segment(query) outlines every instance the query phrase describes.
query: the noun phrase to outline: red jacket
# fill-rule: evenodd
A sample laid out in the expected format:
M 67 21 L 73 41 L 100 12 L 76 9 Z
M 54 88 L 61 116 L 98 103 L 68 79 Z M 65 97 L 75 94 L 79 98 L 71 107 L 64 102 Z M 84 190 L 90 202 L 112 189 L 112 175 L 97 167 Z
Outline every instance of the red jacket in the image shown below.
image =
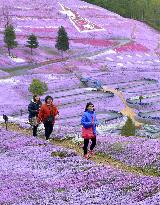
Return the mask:
M 38 122 L 43 122 L 44 123 L 47 118 L 51 115 L 55 116 L 54 117 L 58 114 L 59 114 L 59 112 L 57 108 L 54 104 L 51 104 L 49 107 L 46 103 L 42 105 L 39 112 L 38 117 Z M 55 120 L 53 123 L 54 125 Z

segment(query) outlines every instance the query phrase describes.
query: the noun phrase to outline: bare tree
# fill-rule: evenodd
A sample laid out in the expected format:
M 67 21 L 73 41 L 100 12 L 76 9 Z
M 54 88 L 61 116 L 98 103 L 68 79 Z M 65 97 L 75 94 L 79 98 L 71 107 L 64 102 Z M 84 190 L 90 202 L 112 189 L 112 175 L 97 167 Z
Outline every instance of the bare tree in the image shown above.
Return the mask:
M 2 13 L 4 20 L 5 24 L 5 28 L 12 24 L 12 16 L 10 11 L 11 11 L 9 6 L 5 5 L 3 5 L 2 8 Z

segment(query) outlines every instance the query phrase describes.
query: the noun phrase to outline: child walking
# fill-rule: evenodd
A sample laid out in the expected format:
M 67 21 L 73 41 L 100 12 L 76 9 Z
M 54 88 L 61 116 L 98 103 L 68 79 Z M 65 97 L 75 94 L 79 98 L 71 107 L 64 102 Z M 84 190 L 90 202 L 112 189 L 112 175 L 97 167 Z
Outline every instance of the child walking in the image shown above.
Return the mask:
M 84 139 L 84 144 L 83 148 L 84 152 L 84 157 L 85 159 L 89 159 L 89 157 L 94 155 L 94 154 L 93 150 L 96 144 L 96 130 L 97 122 L 96 115 L 95 111 L 94 106 L 90 101 L 89 103 L 87 103 L 84 113 L 81 120 L 82 128 L 82 136 Z M 88 152 L 88 148 L 89 140 L 93 141 L 90 147 L 89 154 Z

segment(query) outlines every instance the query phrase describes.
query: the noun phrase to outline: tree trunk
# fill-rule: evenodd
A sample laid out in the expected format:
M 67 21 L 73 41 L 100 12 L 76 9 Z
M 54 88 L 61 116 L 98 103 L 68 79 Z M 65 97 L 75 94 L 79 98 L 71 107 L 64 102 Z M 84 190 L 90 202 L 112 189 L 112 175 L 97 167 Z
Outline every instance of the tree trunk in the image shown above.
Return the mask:
M 61 51 L 62 58 L 63 60 L 63 51 Z
M 10 48 L 8 46 L 8 52 L 10 57 Z

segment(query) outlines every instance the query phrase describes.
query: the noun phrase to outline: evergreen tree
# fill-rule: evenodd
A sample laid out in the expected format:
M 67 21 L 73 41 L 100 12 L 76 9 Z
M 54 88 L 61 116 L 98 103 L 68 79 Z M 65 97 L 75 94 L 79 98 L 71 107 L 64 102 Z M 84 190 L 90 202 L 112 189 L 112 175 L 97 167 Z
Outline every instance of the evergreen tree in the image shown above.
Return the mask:
M 141 96 L 143 95 L 139 96 L 140 103 L 140 105 L 143 99 L 143 96 Z
M 46 83 L 45 82 L 41 82 L 41 81 L 37 79 L 33 79 L 31 85 L 30 83 L 29 91 L 34 95 L 40 95 L 40 96 L 44 94 L 48 89 L 48 87 Z
M 59 50 L 60 50 L 62 54 L 62 59 L 63 57 L 63 52 L 69 49 L 69 41 L 67 33 L 62 25 L 59 29 L 58 34 L 56 41 L 56 43 L 55 47 Z
M 123 136 L 134 136 L 135 134 L 135 128 L 136 130 L 135 125 L 130 117 L 128 117 L 127 121 L 126 121 L 124 126 L 122 127 L 121 134 Z
M 17 44 L 16 40 L 16 36 L 14 28 L 12 25 L 7 25 L 9 26 L 6 26 L 4 33 L 4 41 L 7 47 L 9 55 L 10 56 L 11 52 L 10 54 L 10 50 L 16 47 L 17 47 L 18 44 Z
M 29 44 L 25 46 L 31 48 L 31 56 L 33 54 L 32 49 L 34 48 L 38 48 L 39 44 L 37 40 L 37 37 L 33 34 L 31 34 L 28 38 L 27 43 Z

